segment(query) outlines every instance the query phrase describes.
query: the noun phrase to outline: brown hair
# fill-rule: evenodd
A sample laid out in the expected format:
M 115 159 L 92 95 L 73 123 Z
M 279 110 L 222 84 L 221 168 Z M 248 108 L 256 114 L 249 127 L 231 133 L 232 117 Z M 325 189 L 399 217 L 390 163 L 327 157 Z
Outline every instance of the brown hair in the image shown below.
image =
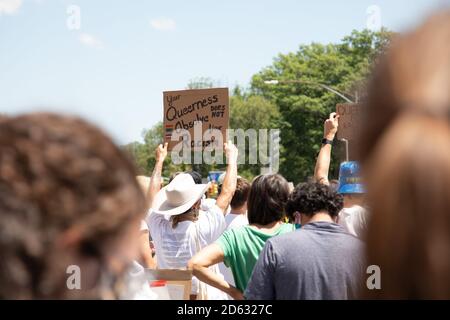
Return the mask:
M 145 204 L 143 195 L 135 178 L 135 171 L 132 165 L 110 139 L 96 128 L 77 118 L 46 114 L 29 114 L 0 121 L 0 298 L 64 298 L 71 294 L 66 285 L 66 270 L 68 265 L 82 265 L 82 261 L 89 259 L 99 265 L 99 270 L 107 266 L 105 248 L 113 245 L 134 222 L 142 218 Z M 78 238 L 77 249 L 69 250 L 59 241 L 68 230 L 77 230 Z M 95 286 L 87 291 L 77 289 L 79 298 L 96 297 L 99 289 Z M 99 282 L 100 274 L 90 274 Z
M 250 184 L 246 179 L 242 178 L 238 178 L 237 180 L 236 189 L 232 198 L 230 205 L 232 209 L 237 209 L 242 207 L 248 199 L 248 197 L 250 190 Z
M 381 290 L 370 290 L 370 297 L 387 298 L 450 299 L 450 293 L 450 165 L 450 11 L 446 11 L 430 19 L 416 31 L 394 40 L 390 49 L 377 67 L 370 86 L 360 149 L 360 154 L 366 176 L 369 206 L 371 210 L 371 219 L 367 236 L 368 264 L 379 265 L 381 272 Z
M 248 201 L 248 216 L 249 224 L 253 224 L 266 225 L 281 220 L 285 215 L 285 206 L 290 192 L 289 189 L 289 185 L 285 178 L 278 174 L 269 174 L 267 175 L 260 175 L 253 180 L 249 194 Z

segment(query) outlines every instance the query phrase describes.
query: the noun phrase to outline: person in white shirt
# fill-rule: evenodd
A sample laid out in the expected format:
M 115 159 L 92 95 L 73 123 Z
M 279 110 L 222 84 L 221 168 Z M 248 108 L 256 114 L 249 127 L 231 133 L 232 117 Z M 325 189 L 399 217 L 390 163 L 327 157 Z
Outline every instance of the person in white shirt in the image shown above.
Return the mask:
M 156 163 L 149 188 L 151 209 L 146 220 L 150 230 L 155 246 L 159 269 L 179 269 L 186 268 L 188 260 L 204 247 L 214 242 L 222 234 L 226 227 L 224 215 L 230 203 L 236 187 L 237 173 L 237 148 L 230 142 L 225 144 L 225 152 L 228 162 L 224 184 L 214 206 L 209 207 L 207 211 L 200 210 L 202 196 L 208 188 L 210 184 L 196 184 L 191 175 L 184 173 L 179 174 L 165 187 L 160 189 L 160 180 L 163 162 L 167 154 L 167 145 L 158 147 L 156 154 Z M 225 299 L 225 295 L 214 288 L 208 288 L 208 298 Z M 194 299 L 198 292 L 199 288 L 198 280 L 193 277 L 191 296 Z M 171 217 L 167 220 L 165 216 Z
M 367 209 L 359 205 L 355 205 L 345 208 L 345 207 L 339 212 L 338 221 L 339 224 L 344 227 L 345 230 L 351 234 L 359 238 L 364 238 L 364 236 L 368 226 L 368 213 Z
M 250 189 L 250 184 L 245 178 L 238 177 L 237 182 L 236 190 L 231 201 L 230 206 L 231 210 L 225 217 L 226 226 L 226 230 L 248 225 L 247 210 L 247 201 Z M 227 282 L 234 286 L 235 286 L 234 278 L 231 269 L 226 266 L 222 261 L 219 265 L 219 269 L 222 274 Z

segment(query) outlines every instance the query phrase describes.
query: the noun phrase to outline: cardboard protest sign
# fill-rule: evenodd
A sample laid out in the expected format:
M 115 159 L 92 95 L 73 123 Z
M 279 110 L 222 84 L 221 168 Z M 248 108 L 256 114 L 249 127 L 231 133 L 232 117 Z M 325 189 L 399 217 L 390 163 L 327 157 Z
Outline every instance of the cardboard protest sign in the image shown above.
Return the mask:
M 222 135 L 222 143 L 227 141 L 226 133 L 229 123 L 229 103 L 228 88 L 213 88 L 211 89 L 200 89 L 173 91 L 166 91 L 163 93 L 164 103 L 164 119 L 163 123 L 164 137 L 164 142 L 168 142 L 168 150 L 172 150 L 176 145 L 183 141 L 183 137 L 179 137 L 180 129 L 186 129 L 190 134 L 190 138 L 188 142 L 194 151 L 200 151 L 207 146 L 218 144 L 218 140 L 213 137 L 210 139 L 203 139 L 204 132 L 210 129 L 216 129 L 221 131 Z M 198 128 L 194 127 L 196 121 L 198 121 Z
M 338 139 L 356 140 L 359 134 L 359 128 L 361 121 L 360 119 L 361 115 L 361 105 L 356 103 L 352 104 L 349 103 L 345 104 L 336 104 L 336 114 L 340 115 L 339 122 L 339 126 L 337 134 Z
M 345 139 L 348 141 L 349 153 L 349 160 L 355 159 L 355 149 L 357 145 L 357 141 L 359 134 L 361 122 L 362 106 L 356 103 L 346 103 L 344 104 L 336 104 L 336 112 L 339 116 L 339 125 L 337 135 L 337 139 Z
M 155 300 L 190 300 L 192 272 L 191 270 L 171 269 L 146 269 L 146 277 L 149 282 L 151 290 L 155 295 Z

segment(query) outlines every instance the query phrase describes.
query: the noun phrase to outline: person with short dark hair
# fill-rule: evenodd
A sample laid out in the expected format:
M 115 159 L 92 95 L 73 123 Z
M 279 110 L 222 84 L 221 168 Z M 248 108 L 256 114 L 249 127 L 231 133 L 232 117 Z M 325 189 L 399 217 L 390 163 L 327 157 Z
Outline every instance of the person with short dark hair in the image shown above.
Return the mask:
M 249 182 L 245 178 L 238 177 L 237 182 L 236 189 L 230 204 L 230 212 L 225 216 L 225 220 L 227 225 L 227 230 L 237 227 L 243 226 L 248 224 L 247 211 L 247 204 L 251 186 Z
M 0 299 L 25 299 L 118 298 L 121 294 L 117 289 L 126 270 L 138 253 L 139 226 L 146 210 L 144 196 L 135 178 L 136 173 L 132 164 L 111 139 L 95 127 L 78 118 L 44 113 L 5 118 L 0 120 Z
M 263 247 L 265 242 L 272 237 L 295 230 L 293 224 L 287 224 L 282 221 L 285 216 L 285 205 L 289 196 L 289 184 L 281 175 L 275 174 L 256 176 L 251 185 L 248 200 L 248 215 L 249 225 L 236 228 L 227 231 L 213 244 L 207 247 L 194 256 L 189 262 L 189 268 L 193 269 L 194 275 L 200 280 L 225 292 L 235 299 L 243 299 L 242 293 L 246 287 L 254 266 Z M 222 262 L 231 268 L 236 285 L 233 286 L 210 271 L 207 267 Z
M 360 288 L 359 283 L 362 275 L 363 257 L 363 244 L 360 240 L 346 232 L 343 227 L 335 223 L 337 216 L 343 205 L 343 197 L 327 186 L 320 183 L 305 183 L 297 186 L 289 198 L 287 205 L 287 213 L 291 218 L 300 220 L 302 228 L 294 232 L 271 238 L 266 243 L 256 264 L 245 292 L 245 299 L 271 300 L 276 299 L 347 299 L 356 297 Z

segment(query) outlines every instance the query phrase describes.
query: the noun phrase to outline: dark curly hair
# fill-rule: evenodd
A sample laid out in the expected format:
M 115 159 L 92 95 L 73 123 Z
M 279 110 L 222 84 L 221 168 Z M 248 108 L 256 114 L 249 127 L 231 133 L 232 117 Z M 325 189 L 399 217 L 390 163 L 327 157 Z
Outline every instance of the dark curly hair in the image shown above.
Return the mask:
M 287 214 L 290 219 L 294 220 L 294 213 L 298 212 L 312 217 L 315 213 L 322 211 L 326 211 L 333 217 L 337 216 L 339 212 L 343 207 L 343 197 L 330 187 L 320 183 L 314 182 L 307 183 L 302 183 L 296 186 L 296 187 L 289 197 L 286 207 Z
M 111 140 L 98 129 L 78 118 L 41 113 L 5 118 L 0 121 L 0 299 L 65 298 L 74 294 L 79 298 L 96 297 L 99 289 L 95 284 L 85 290 L 67 290 L 66 281 L 67 277 L 66 270 L 68 265 L 78 265 L 87 259 L 102 271 L 107 260 L 105 247 L 115 249 L 115 245 L 133 224 L 142 219 L 145 211 L 145 201 L 135 177 L 135 169 L 129 160 Z M 77 232 L 76 247 L 68 249 L 60 241 L 67 230 Z M 91 274 L 99 282 L 99 275 Z

